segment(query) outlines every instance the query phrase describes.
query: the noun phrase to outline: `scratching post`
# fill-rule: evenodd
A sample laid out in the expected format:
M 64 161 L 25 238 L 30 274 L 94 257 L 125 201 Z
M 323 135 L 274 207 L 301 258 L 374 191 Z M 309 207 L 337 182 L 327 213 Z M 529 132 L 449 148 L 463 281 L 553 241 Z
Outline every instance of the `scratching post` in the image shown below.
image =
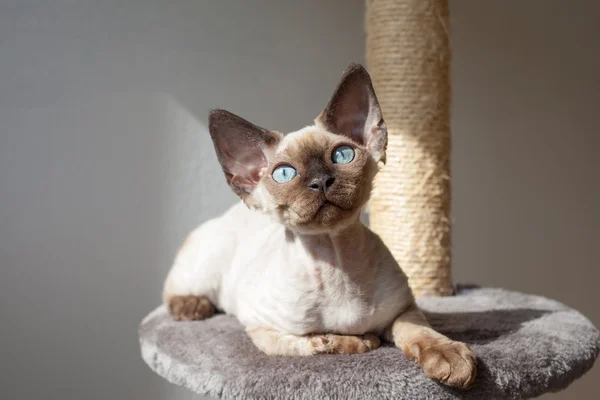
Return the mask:
M 369 208 L 370 225 L 390 249 L 406 274 L 415 295 L 447 295 L 452 293 L 450 266 L 451 249 L 450 230 L 450 183 L 449 179 L 450 133 L 450 89 L 449 74 L 450 52 L 448 32 L 449 17 L 447 0 L 366 0 L 367 47 L 366 52 L 368 66 L 388 130 L 387 164 L 378 175 Z

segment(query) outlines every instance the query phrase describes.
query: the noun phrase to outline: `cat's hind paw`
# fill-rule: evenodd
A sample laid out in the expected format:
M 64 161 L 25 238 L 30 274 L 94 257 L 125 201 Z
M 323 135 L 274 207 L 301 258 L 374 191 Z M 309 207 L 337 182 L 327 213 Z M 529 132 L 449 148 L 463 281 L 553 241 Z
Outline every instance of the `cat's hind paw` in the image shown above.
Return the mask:
M 168 309 L 173 318 L 178 321 L 182 321 L 201 320 L 212 316 L 215 312 L 215 306 L 204 296 L 199 296 L 188 295 L 184 296 L 173 296 L 168 299 L 167 302 Z

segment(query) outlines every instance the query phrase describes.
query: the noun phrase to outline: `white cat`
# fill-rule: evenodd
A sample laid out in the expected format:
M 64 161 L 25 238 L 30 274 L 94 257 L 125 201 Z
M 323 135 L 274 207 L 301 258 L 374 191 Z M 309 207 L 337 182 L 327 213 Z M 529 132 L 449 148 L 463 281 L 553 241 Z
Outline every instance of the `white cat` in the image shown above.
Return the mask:
M 310 355 L 324 353 L 360 353 L 378 348 L 381 338 L 389 340 L 420 364 L 429 376 L 449 385 L 466 388 L 475 380 L 476 358 L 466 344 L 453 341 L 432 329 L 416 305 L 405 275 L 379 237 L 361 223 L 359 215 L 370 195 L 373 179 L 380 165 L 386 162 L 387 129 L 367 70 L 353 63 L 345 72 L 328 104 L 312 125 L 284 136 L 276 132 L 266 130 L 224 110 L 210 112 L 209 129 L 228 184 L 243 201 L 218 218 L 209 221 L 192 232 L 181 248 L 165 283 L 164 300 L 174 318 L 180 320 L 195 320 L 210 317 L 218 309 L 237 317 L 259 349 L 270 355 Z

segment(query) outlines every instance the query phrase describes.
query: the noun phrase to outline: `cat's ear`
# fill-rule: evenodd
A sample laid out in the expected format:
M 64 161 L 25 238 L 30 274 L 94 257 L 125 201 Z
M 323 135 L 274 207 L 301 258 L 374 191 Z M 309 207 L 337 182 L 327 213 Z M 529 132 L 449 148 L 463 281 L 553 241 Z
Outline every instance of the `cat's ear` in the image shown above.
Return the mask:
M 316 124 L 333 133 L 346 136 L 368 148 L 376 162 L 385 162 L 386 158 L 387 134 L 387 128 L 382 116 L 381 110 L 368 73 L 362 65 L 353 63 L 345 71 L 333 94 L 325 108 L 315 120 Z
M 216 153 L 229 185 L 238 196 L 244 198 L 251 193 L 261 178 L 260 171 L 268 165 L 268 160 L 274 152 L 282 136 L 278 133 L 261 128 L 238 116 L 225 110 L 212 110 L 209 115 L 209 131 L 215 147 Z

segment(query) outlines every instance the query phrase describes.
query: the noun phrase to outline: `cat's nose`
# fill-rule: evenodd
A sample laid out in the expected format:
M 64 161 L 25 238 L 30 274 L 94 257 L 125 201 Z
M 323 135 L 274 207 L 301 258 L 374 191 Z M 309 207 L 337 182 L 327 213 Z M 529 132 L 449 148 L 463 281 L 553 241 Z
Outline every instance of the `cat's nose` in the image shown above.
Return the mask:
M 309 183 L 308 186 L 309 189 L 316 191 L 324 192 L 334 183 L 335 179 L 334 177 L 326 176 L 321 176 L 313 178 Z

